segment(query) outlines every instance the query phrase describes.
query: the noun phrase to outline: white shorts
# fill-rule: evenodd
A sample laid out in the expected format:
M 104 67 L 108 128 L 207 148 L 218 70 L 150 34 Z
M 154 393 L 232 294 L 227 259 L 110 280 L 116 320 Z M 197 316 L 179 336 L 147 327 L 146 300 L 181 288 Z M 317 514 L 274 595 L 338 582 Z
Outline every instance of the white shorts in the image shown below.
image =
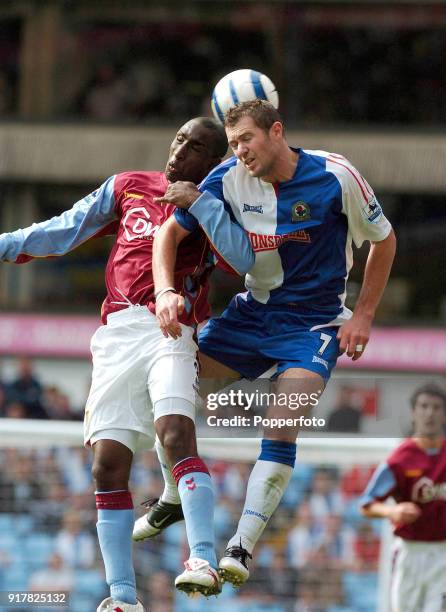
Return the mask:
M 154 420 L 167 413 L 154 412 L 153 406 L 160 400 L 168 398 L 178 399 L 178 405 L 168 413 L 181 414 L 195 420 L 195 407 L 197 383 L 197 346 L 193 339 L 193 328 L 182 325 L 182 337 L 178 339 L 165 338 L 159 328 L 156 317 L 144 306 L 132 306 L 107 316 L 107 324 L 98 328 L 91 340 L 91 349 L 93 361 L 92 383 L 86 406 L 84 424 L 84 444 L 90 444 L 104 436 L 98 432 L 126 430 L 139 433 L 136 449 L 152 448 L 155 440 Z M 129 436 L 123 432 L 122 439 L 115 435 L 111 437 L 129 446 Z
M 394 550 L 394 562 L 391 591 L 392 612 L 446 612 L 446 542 L 416 542 L 397 538 Z

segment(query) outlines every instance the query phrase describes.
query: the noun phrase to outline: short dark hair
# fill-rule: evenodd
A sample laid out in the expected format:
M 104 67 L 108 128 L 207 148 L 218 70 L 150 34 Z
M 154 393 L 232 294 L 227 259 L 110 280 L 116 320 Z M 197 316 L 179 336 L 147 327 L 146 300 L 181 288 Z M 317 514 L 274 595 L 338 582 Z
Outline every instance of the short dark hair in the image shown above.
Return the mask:
M 414 409 L 416 403 L 420 395 L 424 394 L 440 398 L 443 403 L 445 411 L 446 409 L 446 393 L 441 387 L 436 384 L 432 383 L 426 383 L 416 389 L 412 395 L 410 400 L 412 409 Z
M 205 128 L 213 132 L 214 137 L 213 148 L 213 153 L 215 157 L 222 158 L 225 156 L 228 148 L 228 142 L 226 134 L 223 125 L 218 121 L 212 118 L 208 117 L 198 117 L 194 119 L 201 124 Z
M 278 111 L 270 102 L 259 99 L 253 100 L 241 103 L 232 108 L 225 114 L 224 121 L 225 127 L 234 127 L 242 117 L 247 116 L 251 117 L 256 125 L 258 127 L 267 132 L 268 132 L 273 124 L 278 121 L 284 125 L 283 119 Z

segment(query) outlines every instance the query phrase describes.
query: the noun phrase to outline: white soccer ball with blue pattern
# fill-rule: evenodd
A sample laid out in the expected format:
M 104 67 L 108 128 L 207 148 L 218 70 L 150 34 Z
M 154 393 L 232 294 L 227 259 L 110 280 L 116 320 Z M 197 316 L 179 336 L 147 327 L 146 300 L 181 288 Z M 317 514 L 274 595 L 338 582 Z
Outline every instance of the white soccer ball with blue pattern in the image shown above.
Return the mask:
M 212 108 L 215 118 L 219 120 L 223 123 L 225 113 L 231 108 L 242 102 L 258 99 L 263 99 L 268 101 L 276 108 L 278 108 L 279 98 L 276 88 L 272 81 L 265 75 L 257 71 L 249 69 L 240 69 L 230 73 L 225 76 L 218 82 L 213 91 L 211 103 Z

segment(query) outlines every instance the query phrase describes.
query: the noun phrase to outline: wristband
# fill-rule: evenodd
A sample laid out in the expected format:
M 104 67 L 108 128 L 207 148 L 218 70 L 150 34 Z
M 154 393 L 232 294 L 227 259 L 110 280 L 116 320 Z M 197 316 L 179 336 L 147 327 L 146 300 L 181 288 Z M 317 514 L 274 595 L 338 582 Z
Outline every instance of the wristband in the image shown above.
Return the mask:
M 157 302 L 159 298 L 163 295 L 168 292 L 176 292 L 176 289 L 173 287 L 166 287 L 155 293 L 155 302 Z

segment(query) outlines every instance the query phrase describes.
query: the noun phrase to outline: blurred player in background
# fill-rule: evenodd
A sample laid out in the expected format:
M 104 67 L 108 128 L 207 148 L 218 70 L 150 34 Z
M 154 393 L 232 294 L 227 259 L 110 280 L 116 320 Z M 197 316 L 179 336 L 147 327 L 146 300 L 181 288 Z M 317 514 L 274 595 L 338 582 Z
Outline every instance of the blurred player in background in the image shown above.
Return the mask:
M 105 270 L 107 295 L 102 307 L 102 325 L 91 340 L 93 360 L 92 384 L 85 411 L 85 442 L 93 447 L 94 460 L 92 470 L 96 486 L 97 530 L 111 596 L 99 605 L 98 611 L 142 612 L 144 608 L 136 597 L 135 575 L 132 560 L 131 536 L 134 520 L 133 502 L 128 484 L 133 455 L 137 448 L 153 447 L 155 432 L 164 446 L 167 456 L 161 456 L 166 471 L 171 467 L 178 489 L 175 493 L 182 505 L 191 553 L 184 572 L 176 580 L 177 587 L 185 591 L 196 590 L 208 594 L 220 591 L 214 547 L 212 485 L 207 467 L 198 456 L 195 435 L 196 344 L 193 339 L 195 325 L 209 316 L 207 279 L 212 267 L 208 240 L 202 231 L 194 233 L 182 242 L 171 287 L 164 287 L 158 297 L 168 291 L 178 291 L 187 301 L 181 319 L 182 337 L 175 340 L 161 333 L 154 313 L 155 295 L 151 269 L 153 240 L 156 231 L 174 211 L 174 206 L 161 206 L 154 199 L 164 194 L 168 184 L 180 179 L 197 183 L 220 162 L 228 147 L 223 126 L 210 118 L 194 118 L 179 129 L 171 146 L 165 172 L 128 172 L 112 176 L 96 190 L 58 217 L 0 236 L 0 260 L 21 264 L 34 258 L 63 255 L 89 239 L 100 235 L 115 234 L 116 239 Z M 218 253 L 236 270 L 243 274 L 251 266 L 249 241 L 240 227 L 230 222 L 228 214 L 222 209 L 213 220 L 226 227 L 219 235 Z
M 444 434 L 446 423 L 446 393 L 436 385 L 428 384 L 417 389 L 411 398 L 413 431 L 413 437 L 404 441 L 375 472 L 362 497 L 362 513 L 367 517 L 387 518 L 393 523 L 396 539 L 391 588 L 392 612 L 444 612 L 446 608 L 446 439 Z M 394 506 L 382 502 L 390 496 L 397 502 Z
M 356 360 L 361 357 L 367 344 L 374 315 L 387 282 L 395 251 L 394 233 L 368 183 L 344 157 L 320 151 L 308 151 L 287 145 L 282 117 L 271 104 L 260 99 L 237 105 L 225 115 L 225 130 L 234 156 L 213 170 L 200 186 L 182 182 L 170 185 L 165 195 L 158 200 L 190 211 L 178 210 L 157 238 L 160 265 L 168 266 L 156 280 L 159 290 L 171 284 L 174 258 L 169 257 L 186 230 L 193 233 L 207 217 L 215 217 L 218 207 L 226 209 L 249 235 L 256 256 L 255 264 L 246 277 L 247 293 L 236 295 L 221 317 L 211 320 L 199 334 L 201 377 L 255 378 L 276 364 L 277 393 L 321 393 L 341 351 Z M 249 578 L 247 560 L 288 485 L 295 462 L 298 426 L 264 430 L 261 453 L 249 479 L 245 504 L 236 534 L 230 540 L 219 567 L 224 578 L 237 586 Z M 346 282 L 352 263 L 352 239 L 358 247 L 366 240 L 371 242 L 362 288 L 353 313 L 345 307 Z M 177 334 L 176 309 L 183 299 L 171 292 L 163 295 L 157 303 L 157 314 L 164 332 Z M 293 417 L 296 413 L 278 405 L 270 407 L 267 417 Z M 215 223 L 213 237 L 221 232 Z

